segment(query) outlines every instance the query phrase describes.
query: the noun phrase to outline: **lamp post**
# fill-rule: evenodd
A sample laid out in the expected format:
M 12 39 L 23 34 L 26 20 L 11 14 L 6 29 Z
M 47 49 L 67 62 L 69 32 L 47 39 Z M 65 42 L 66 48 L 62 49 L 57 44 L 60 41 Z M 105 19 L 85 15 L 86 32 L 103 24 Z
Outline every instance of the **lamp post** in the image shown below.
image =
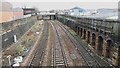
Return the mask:
M 11 65 L 11 60 L 10 62 L 11 56 L 12 55 L 9 55 L 7 56 L 10 67 Z

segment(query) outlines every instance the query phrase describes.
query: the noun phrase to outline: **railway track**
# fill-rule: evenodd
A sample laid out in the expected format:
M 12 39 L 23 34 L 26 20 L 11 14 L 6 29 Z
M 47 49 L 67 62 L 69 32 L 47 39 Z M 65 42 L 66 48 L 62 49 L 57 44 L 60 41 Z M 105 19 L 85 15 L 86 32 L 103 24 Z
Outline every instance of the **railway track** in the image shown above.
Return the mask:
M 64 36 L 67 36 L 70 41 L 68 42 L 71 42 L 75 48 L 78 53 L 82 58 L 80 59 L 83 59 L 85 64 L 91 68 L 94 68 L 102 66 L 99 62 L 99 61 L 94 58 L 93 55 L 89 54 L 91 53 L 83 47 L 83 44 L 81 44 L 69 30 L 61 23 L 57 21 L 46 20 L 45 23 L 44 30 L 42 34 L 42 37 L 40 41 L 40 45 L 38 49 L 37 49 L 35 54 L 29 66 L 31 67 L 32 66 L 40 66 L 44 65 L 44 62 L 43 62 L 45 58 L 44 56 L 47 55 L 43 52 L 45 52 L 46 44 L 48 40 L 47 41 L 48 37 L 48 31 L 49 33 L 48 28 L 49 30 L 48 25 L 50 27 L 51 25 L 51 29 L 50 32 L 51 30 L 52 36 L 51 34 L 52 38 L 53 39 L 49 39 L 51 43 L 51 47 L 52 46 L 50 49 L 52 50 L 46 50 L 51 52 L 48 54 L 51 54 L 49 59 L 47 56 L 48 59 L 46 60 L 50 61 L 50 66 L 52 66 L 61 67 L 61 66 L 65 68 L 68 66 L 68 62 L 69 63 L 65 53 L 64 47 L 62 41 L 61 43 L 60 35 L 61 33 L 61 36 L 64 32 Z M 58 34 L 59 32 L 60 34 Z
M 66 68 L 67 64 L 67 62 L 66 58 L 64 54 L 65 53 L 62 46 L 59 38 L 58 33 L 56 30 L 57 28 L 53 25 L 55 24 L 51 23 L 48 19 L 48 22 L 46 19 L 45 27 L 44 28 L 44 32 L 42 33 L 42 37 L 40 41 L 40 45 L 36 51 L 36 52 L 32 60 L 29 65 L 30 67 L 31 68 L 34 66 L 42 66 L 43 65 L 44 67 L 45 62 L 44 64 L 45 54 L 46 56 L 45 51 L 46 46 L 48 35 L 48 28 L 49 30 L 48 26 L 49 24 L 49 28 L 51 25 L 51 29 L 53 33 L 52 32 L 53 36 L 52 34 L 53 38 L 51 41 L 52 45 L 51 55 L 50 62 L 51 60 L 50 65 L 50 66 L 61 67 L 61 66 L 65 68 Z
M 32 60 L 29 65 L 30 67 L 31 68 L 34 66 L 41 66 L 41 64 L 43 60 L 42 60 L 44 53 L 44 51 L 45 49 L 48 36 L 48 24 L 45 20 L 45 24 L 42 35 L 39 46 L 35 53 L 35 54 L 32 59 Z
M 59 28 L 58 32 L 60 32 L 58 33 L 63 35 L 60 35 L 60 36 L 65 43 L 66 45 L 66 47 L 69 52 L 70 59 L 72 60 L 73 64 L 72 66 L 86 66 L 87 65 L 87 61 L 85 61 L 84 57 L 77 51 L 75 46 L 73 45 L 76 45 L 72 42 L 71 41 L 68 35 L 69 34 L 65 34 L 67 33 L 54 21 L 52 22 L 56 23 L 55 26 Z M 64 44 L 63 43 L 63 45 L 64 45 Z M 71 65 L 70 64 L 70 66 L 71 66 Z
M 56 25 L 57 23 L 63 30 L 67 35 L 71 41 L 73 44 L 74 42 L 75 48 L 76 46 L 78 50 L 81 55 L 89 67 L 90 66 L 95 67 L 93 66 L 98 67 L 100 66 L 100 63 L 95 59 L 94 58 L 85 48 L 81 46 L 75 38 L 69 31 L 69 30 L 66 29 L 66 26 L 65 28 L 63 24 L 56 21 Z
M 88 55 L 91 56 L 91 58 L 93 58 L 94 59 L 93 62 L 90 62 L 90 61 L 92 61 L 89 57 L 86 56 L 85 58 L 87 58 L 89 63 L 88 64 L 89 66 L 102 67 L 103 66 L 103 67 L 109 67 L 110 66 L 110 64 L 100 58 L 100 57 L 99 57 L 93 53 L 92 51 L 91 52 L 89 48 L 86 48 L 86 45 L 84 47 L 83 45 L 82 42 L 78 42 L 78 41 L 81 41 L 77 38 L 77 36 L 74 35 L 69 31 L 69 29 L 66 28 L 62 23 L 58 23 L 64 26 L 63 26 L 60 27 L 64 27 L 67 31 L 66 33 L 70 34 L 75 40 L 76 41 L 76 44 L 79 44 L 75 46 L 78 48 L 78 51 L 80 51 L 81 50 L 83 52 L 83 55 L 85 51 Z M 80 49 L 80 48 L 83 48 L 83 49 Z M 79 45 L 81 45 L 80 47 Z M 94 65 L 94 63 L 96 64 Z M 85 55 L 86 55 L 86 54 Z M 89 59 L 90 59 L 90 60 Z M 89 64 L 90 63 L 90 64 Z
M 63 66 L 61 67 L 67 67 L 68 64 L 67 63 L 66 56 L 65 58 L 65 53 L 63 49 L 63 45 L 62 47 L 58 34 L 57 29 L 51 21 L 50 22 L 51 26 L 52 26 L 54 37 L 54 43 L 52 49 L 52 55 L 51 62 L 51 66 L 59 66 L 57 67 L 61 66 L 59 67 Z

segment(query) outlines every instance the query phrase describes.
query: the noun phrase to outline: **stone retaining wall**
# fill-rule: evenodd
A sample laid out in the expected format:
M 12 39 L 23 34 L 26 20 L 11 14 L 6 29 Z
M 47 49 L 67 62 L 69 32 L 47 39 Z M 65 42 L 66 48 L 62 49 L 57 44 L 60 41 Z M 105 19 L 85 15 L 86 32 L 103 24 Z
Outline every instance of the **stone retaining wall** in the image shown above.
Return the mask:
M 36 16 L 33 16 L 25 18 L 12 21 L 5 23 L 2 24 L 2 30 L 6 32 L 2 32 L 3 34 L 2 33 L 0 37 L 2 37 L 2 47 L 3 49 L 9 46 L 14 43 L 14 38 L 15 34 L 16 36 L 17 41 L 25 32 L 29 30 L 31 26 L 33 26 L 36 21 L 37 21 Z M 18 24 L 19 24 L 19 25 L 18 26 Z M 13 29 L 13 27 L 14 27 L 14 28 Z

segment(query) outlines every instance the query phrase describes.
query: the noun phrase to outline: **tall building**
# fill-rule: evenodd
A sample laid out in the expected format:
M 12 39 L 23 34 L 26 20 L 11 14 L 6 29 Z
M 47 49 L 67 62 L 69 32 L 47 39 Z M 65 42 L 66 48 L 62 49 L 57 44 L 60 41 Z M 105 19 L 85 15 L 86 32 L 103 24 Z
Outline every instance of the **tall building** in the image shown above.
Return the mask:
M 17 19 L 23 18 L 23 9 L 21 8 L 13 8 L 13 18 L 14 20 Z
M 14 18 L 13 17 L 12 4 L 11 4 L 7 2 L 0 2 L 0 17 L 1 15 L 0 19 L 0 23 L 7 22 L 5 21 L 10 21 Z
M 17 19 L 23 18 L 24 16 L 23 17 L 23 12 L 22 8 L 13 8 L 12 4 L 8 2 L 0 2 L 0 17 L 1 15 L 0 19 L 0 23 L 5 23 L 3 22 L 11 21 Z
M 70 15 L 76 16 L 80 16 L 80 13 L 84 12 L 85 10 L 81 8 L 77 7 L 73 7 L 75 8 L 70 9 Z

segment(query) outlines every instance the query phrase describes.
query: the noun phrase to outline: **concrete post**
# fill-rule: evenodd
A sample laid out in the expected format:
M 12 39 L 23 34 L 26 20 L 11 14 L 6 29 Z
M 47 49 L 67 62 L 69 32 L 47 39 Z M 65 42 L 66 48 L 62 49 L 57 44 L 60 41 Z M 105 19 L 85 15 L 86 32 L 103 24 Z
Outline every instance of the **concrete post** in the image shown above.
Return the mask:
M 16 35 L 12 36 L 14 37 L 14 42 L 18 41 L 17 40 L 17 39 Z

